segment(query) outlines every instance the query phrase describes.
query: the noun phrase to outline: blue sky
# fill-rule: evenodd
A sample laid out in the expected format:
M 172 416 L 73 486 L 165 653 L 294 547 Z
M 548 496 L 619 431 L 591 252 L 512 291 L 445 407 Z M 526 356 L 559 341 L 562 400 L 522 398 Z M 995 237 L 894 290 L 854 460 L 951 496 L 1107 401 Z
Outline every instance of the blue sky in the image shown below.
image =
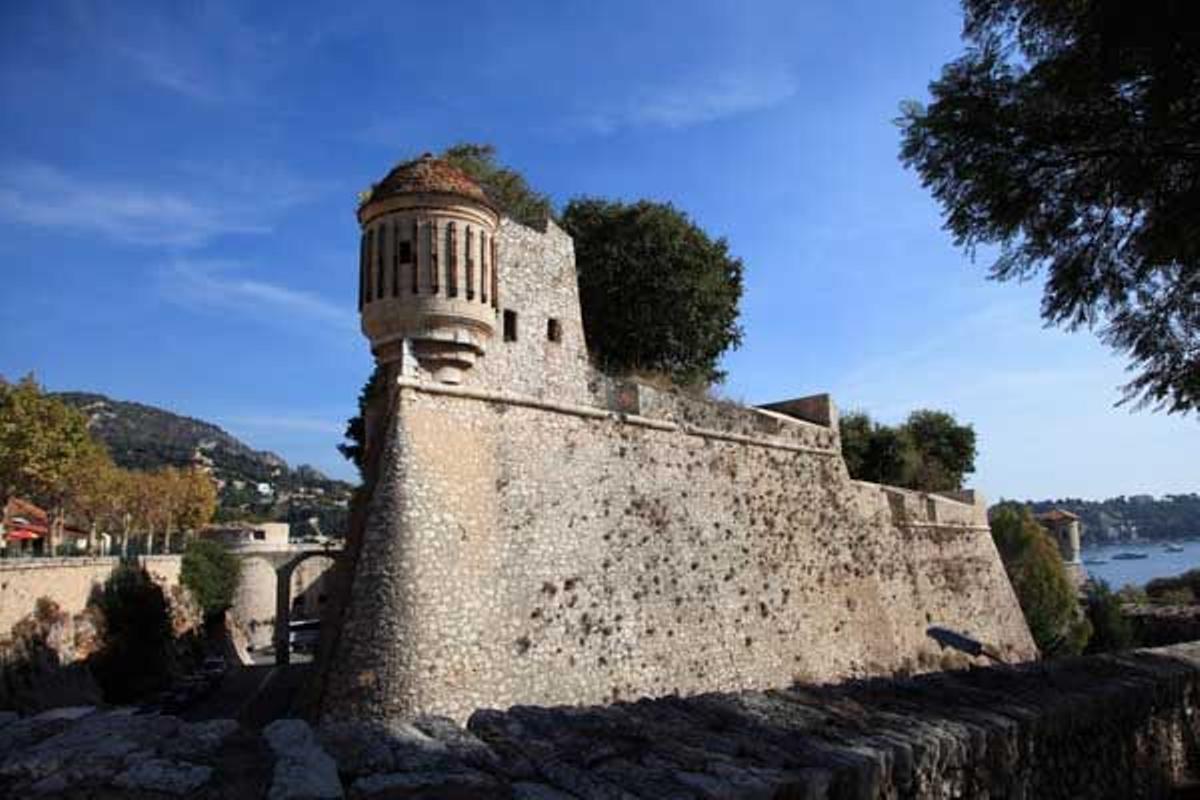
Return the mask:
M 509 2 L 303 4 L 9 2 L 0 11 L 0 263 L 3 275 L 0 375 L 34 373 L 52 389 L 95 390 L 217 422 L 253 445 L 347 478 L 352 474 L 333 449 L 371 362 L 355 318 L 357 239 L 354 196 L 400 159 L 461 141 L 492 141 L 504 160 L 561 203 L 578 194 L 670 200 L 731 245 L 747 264 L 743 348 L 727 357 L 728 395 L 756 403 L 830 390 L 842 409 L 860 408 L 891 422 L 917 407 L 945 408 L 976 427 L 981 450 L 974 484 L 992 498 L 1083 496 L 1196 491 L 1197 420 L 1113 408 L 1125 365 L 1088 335 L 1041 328 L 1038 284 L 997 284 L 953 246 L 929 197 L 897 161 L 899 101 L 921 97 L 943 63 L 960 52 L 958 5 L 953 2 L 608 2 L 602 4 Z

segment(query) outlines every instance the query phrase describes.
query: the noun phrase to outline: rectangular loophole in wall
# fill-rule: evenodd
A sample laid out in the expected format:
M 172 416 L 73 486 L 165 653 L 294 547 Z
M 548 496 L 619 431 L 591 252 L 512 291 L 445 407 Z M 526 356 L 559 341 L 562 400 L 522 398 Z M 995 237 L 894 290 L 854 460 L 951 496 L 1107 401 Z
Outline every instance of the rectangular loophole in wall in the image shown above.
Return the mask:
M 512 310 L 505 310 L 503 314 L 503 337 L 505 342 L 513 342 L 517 341 L 518 332 L 517 325 L 517 313 Z
M 562 326 L 560 320 L 553 318 L 549 318 L 547 322 L 547 337 L 549 341 L 556 343 L 562 342 Z
M 398 260 L 400 264 L 411 264 L 413 260 L 412 251 L 412 241 L 402 241 L 398 243 Z

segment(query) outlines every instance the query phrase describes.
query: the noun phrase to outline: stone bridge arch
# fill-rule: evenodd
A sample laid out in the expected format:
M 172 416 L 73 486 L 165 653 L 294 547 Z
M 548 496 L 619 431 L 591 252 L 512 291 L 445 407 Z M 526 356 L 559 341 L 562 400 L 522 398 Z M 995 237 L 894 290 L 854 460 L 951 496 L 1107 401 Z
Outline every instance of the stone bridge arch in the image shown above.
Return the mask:
M 276 606 L 275 613 L 274 638 L 275 660 L 277 665 L 290 663 L 290 625 L 293 599 L 292 594 L 293 577 L 296 571 L 304 562 L 317 558 L 327 559 L 331 562 L 326 572 L 334 566 L 339 550 L 308 550 L 292 556 L 277 563 L 275 571 Z

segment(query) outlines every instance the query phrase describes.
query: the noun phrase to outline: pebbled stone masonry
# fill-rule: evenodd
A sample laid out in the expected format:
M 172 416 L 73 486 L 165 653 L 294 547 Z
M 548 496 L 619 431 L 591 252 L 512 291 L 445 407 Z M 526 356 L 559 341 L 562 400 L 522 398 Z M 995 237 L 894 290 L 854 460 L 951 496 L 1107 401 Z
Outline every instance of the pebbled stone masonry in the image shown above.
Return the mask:
M 963 663 L 965 656 L 943 654 L 926 634 L 934 624 L 982 639 L 1008 661 L 1034 659 L 1036 651 L 988 531 L 982 497 L 934 497 L 851 481 L 841 456 L 835 409 L 828 397 L 805 398 L 768 410 L 717 402 L 601 374 L 590 365 L 580 312 L 572 242 L 551 220 L 543 233 L 503 219 L 497 233 L 499 292 L 495 336 L 456 386 L 439 382 L 410 357 L 389 363 L 389 388 L 367 416 L 371 473 L 365 517 L 351 534 L 336 601 L 324 625 L 318 714 L 330 719 L 377 719 L 433 712 L 462 721 L 476 708 L 523 704 L 577 704 L 935 670 Z M 503 317 L 515 314 L 515 336 Z

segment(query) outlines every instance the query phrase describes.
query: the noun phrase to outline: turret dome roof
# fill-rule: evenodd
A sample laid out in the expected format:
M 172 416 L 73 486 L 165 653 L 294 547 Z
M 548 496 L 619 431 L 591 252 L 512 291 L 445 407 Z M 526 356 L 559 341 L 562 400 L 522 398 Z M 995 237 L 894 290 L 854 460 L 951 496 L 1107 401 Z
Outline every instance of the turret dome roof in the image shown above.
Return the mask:
M 379 182 L 372 189 L 363 204 L 380 200 L 390 196 L 414 193 L 438 193 L 455 195 L 477 201 L 489 207 L 493 206 L 480 186 L 466 173 L 442 159 L 427 153 L 418 158 L 398 164 Z

